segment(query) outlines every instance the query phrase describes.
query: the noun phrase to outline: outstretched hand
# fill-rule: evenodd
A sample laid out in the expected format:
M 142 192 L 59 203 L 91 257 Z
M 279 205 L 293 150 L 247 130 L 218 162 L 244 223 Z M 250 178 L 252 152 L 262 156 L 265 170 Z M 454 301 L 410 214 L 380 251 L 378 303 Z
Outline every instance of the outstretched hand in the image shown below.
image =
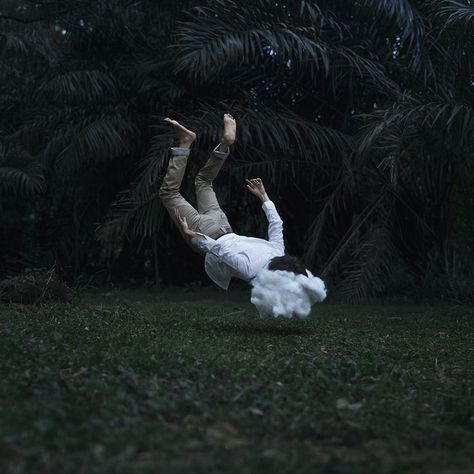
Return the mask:
M 262 200 L 262 202 L 268 201 L 269 199 L 262 181 L 259 177 L 254 179 L 246 179 L 246 185 L 250 192 Z
M 174 211 L 175 216 L 178 223 L 184 235 L 190 238 L 195 238 L 199 240 L 203 240 L 206 238 L 202 236 L 202 234 L 197 233 L 190 229 L 189 229 L 186 217 L 181 217 L 178 208 L 175 208 Z

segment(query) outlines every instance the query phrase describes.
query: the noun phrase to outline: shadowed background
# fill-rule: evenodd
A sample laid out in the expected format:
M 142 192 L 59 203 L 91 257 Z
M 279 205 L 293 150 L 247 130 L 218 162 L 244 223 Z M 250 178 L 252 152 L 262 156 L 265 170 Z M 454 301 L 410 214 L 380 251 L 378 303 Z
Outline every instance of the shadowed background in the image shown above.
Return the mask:
M 14 276 L 28 269 L 54 270 L 65 280 L 106 282 L 123 285 L 209 283 L 203 271 L 201 259 L 184 245 L 156 196 L 174 134 L 156 118 L 169 115 L 197 131 L 199 138 L 191 158 L 183 192 L 192 200 L 193 176 L 220 134 L 222 114 L 230 111 L 239 121 L 238 141 L 224 172 L 216 182 L 219 197 L 237 233 L 265 236 L 266 222 L 258 204 L 244 191 L 243 177 L 262 177 L 284 220 L 288 251 L 303 256 L 306 266 L 326 280 L 332 292 L 349 301 L 360 301 L 376 295 L 439 298 L 461 301 L 473 300 L 472 270 L 473 194 L 474 8 L 469 1 L 376 0 L 344 1 L 156 1 L 146 0 L 50 1 L 3 0 L 0 10 L 0 277 Z

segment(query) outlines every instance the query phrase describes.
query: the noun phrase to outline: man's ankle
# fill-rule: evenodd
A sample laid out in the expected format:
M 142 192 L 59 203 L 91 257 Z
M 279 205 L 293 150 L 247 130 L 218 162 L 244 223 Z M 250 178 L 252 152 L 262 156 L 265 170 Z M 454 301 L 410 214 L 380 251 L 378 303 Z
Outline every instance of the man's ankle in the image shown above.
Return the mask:
M 224 146 L 223 147 L 221 142 L 212 150 L 211 155 L 212 155 L 217 158 L 224 160 L 228 157 L 230 153 L 228 145 Z M 222 151 L 225 150 L 227 151 Z
M 225 142 L 221 141 L 216 150 L 217 151 L 224 153 L 228 153 L 229 151 L 230 145 Z

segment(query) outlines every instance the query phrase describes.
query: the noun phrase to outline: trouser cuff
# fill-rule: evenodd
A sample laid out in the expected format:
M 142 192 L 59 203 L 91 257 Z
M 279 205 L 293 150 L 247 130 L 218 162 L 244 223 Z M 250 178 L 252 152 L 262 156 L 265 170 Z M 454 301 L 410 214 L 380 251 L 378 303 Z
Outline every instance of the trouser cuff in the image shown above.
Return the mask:
M 220 144 L 219 144 L 213 149 L 212 154 L 213 155 L 218 158 L 223 160 L 227 158 L 228 157 L 230 152 L 229 151 L 225 152 L 218 151 Z
M 189 148 L 176 147 L 172 147 L 171 146 L 170 151 L 171 156 L 189 156 L 191 149 Z

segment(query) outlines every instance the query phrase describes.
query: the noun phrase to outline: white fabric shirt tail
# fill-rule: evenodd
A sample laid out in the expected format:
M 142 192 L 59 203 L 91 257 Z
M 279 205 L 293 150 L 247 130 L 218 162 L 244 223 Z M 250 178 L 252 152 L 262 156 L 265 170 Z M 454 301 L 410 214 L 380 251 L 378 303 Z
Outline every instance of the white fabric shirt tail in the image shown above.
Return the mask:
M 283 235 L 283 223 L 272 201 L 265 201 L 262 206 L 268 221 L 268 240 L 258 238 L 242 236 L 234 233 L 227 234 L 215 240 L 203 234 L 198 234 L 205 237 L 205 240 L 193 238 L 192 242 L 206 252 L 205 259 L 205 270 L 209 277 L 221 288 L 227 290 L 232 277 L 236 277 L 248 281 L 255 277 L 259 271 L 266 267 L 271 259 L 285 254 Z

